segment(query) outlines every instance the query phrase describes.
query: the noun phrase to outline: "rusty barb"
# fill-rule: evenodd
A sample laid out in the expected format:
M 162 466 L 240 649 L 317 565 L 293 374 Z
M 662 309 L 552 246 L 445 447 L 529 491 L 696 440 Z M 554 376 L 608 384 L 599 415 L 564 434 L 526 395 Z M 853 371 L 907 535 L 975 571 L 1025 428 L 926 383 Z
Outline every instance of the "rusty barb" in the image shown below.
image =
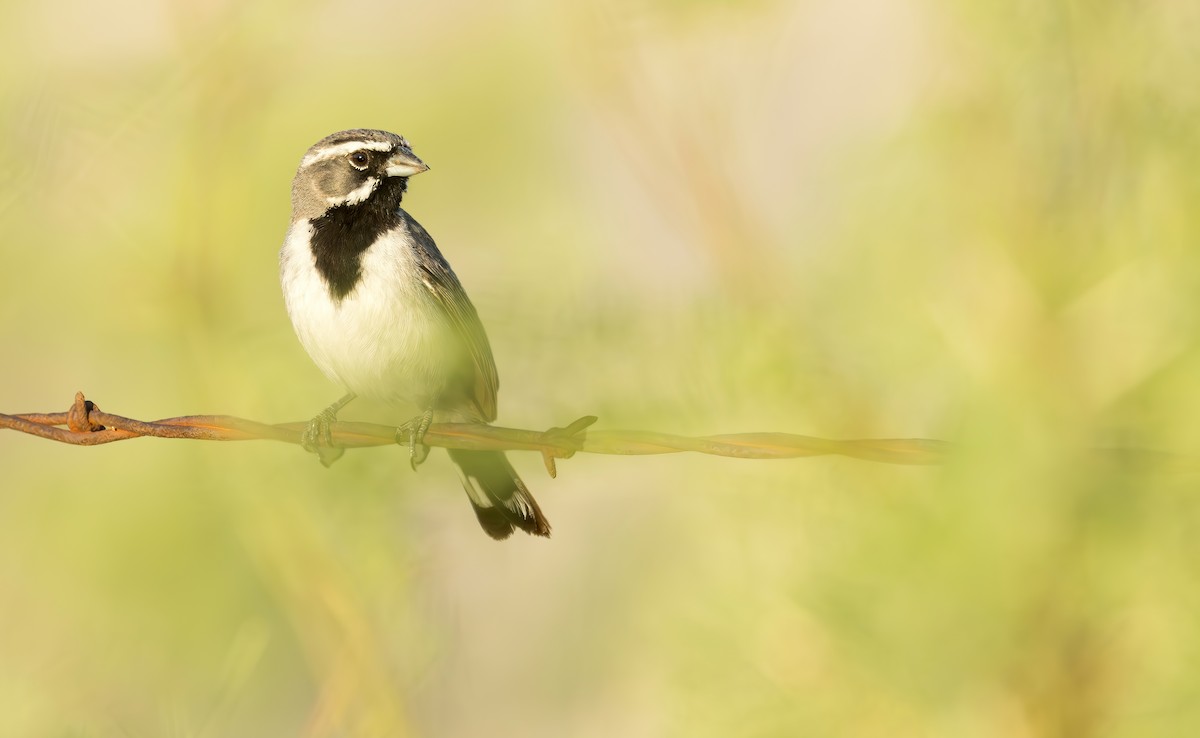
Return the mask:
M 945 442 L 926 439 L 861 439 L 835 440 L 782 433 L 750 433 L 689 437 L 641 431 L 587 431 L 598 418 L 586 415 L 565 427 L 534 431 L 475 424 L 432 424 L 423 439 L 428 446 L 480 450 L 527 450 L 540 452 L 550 476 L 556 476 L 555 459 L 571 457 L 576 452 L 625 455 L 640 455 L 691 452 L 750 459 L 778 459 L 833 455 L 893 464 L 928 465 L 943 463 L 951 447 Z M 80 392 L 66 413 L 0 415 L 0 427 L 68 444 L 91 446 L 140 437 L 179 438 L 226 441 L 271 440 L 299 444 L 307 422 L 265 424 L 231 416 L 203 415 L 169 418 L 149 423 L 104 412 Z M 407 439 L 402 428 L 369 423 L 337 422 L 330 425 L 332 446 L 339 448 L 356 448 L 396 444 Z

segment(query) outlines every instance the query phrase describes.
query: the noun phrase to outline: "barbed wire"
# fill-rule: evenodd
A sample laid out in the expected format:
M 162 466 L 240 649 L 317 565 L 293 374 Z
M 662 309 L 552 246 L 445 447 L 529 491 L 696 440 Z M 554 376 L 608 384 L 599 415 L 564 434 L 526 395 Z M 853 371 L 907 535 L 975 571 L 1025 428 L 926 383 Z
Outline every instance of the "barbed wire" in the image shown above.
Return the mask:
M 692 437 L 642 431 L 616 430 L 587 430 L 598 418 L 587 415 L 566 426 L 537 431 L 478 424 L 438 423 L 430 425 L 423 439 L 426 445 L 449 448 L 483 450 L 527 450 L 541 452 L 550 476 L 556 476 L 555 459 L 571 457 L 576 452 L 623 455 L 640 455 L 690 452 L 749 459 L 778 459 L 838 455 L 869 461 L 907 465 L 942 464 L 950 448 L 946 442 L 926 439 L 858 439 L 838 440 L 783 433 L 747 433 Z M 267 424 L 227 415 L 196 415 L 146 422 L 105 412 L 79 392 L 68 412 L 0 414 L 0 427 L 68 444 L 91 446 L 142 437 L 175 438 L 228 441 L 271 440 L 299 444 L 308 421 Z M 331 445 L 338 448 L 355 448 L 406 443 L 408 428 L 357 422 L 335 422 L 330 425 Z
M 576 452 L 618 455 L 648 455 L 687 452 L 748 459 L 784 459 L 834 455 L 875 462 L 902 465 L 937 465 L 947 461 L 953 446 L 945 441 L 915 438 L 831 439 L 777 432 L 727 434 L 693 437 L 634 430 L 588 430 L 598 418 L 585 416 L 564 427 L 538 431 L 477 424 L 439 423 L 430 425 L 422 441 L 429 446 L 477 450 L 524 450 L 540 452 L 550 476 L 556 476 L 555 459 L 572 457 Z M 0 414 L 0 427 L 68 444 L 91 446 L 142 437 L 177 438 L 226 441 L 269 440 L 298 444 L 309 421 L 267 424 L 227 415 L 195 415 L 146 422 L 105 412 L 79 392 L 68 412 Z M 411 427 L 340 421 L 330 424 L 331 446 L 337 450 L 407 443 Z M 1103 459 L 1128 467 L 1153 466 L 1188 472 L 1200 472 L 1200 458 L 1137 448 L 1112 448 L 1095 451 Z

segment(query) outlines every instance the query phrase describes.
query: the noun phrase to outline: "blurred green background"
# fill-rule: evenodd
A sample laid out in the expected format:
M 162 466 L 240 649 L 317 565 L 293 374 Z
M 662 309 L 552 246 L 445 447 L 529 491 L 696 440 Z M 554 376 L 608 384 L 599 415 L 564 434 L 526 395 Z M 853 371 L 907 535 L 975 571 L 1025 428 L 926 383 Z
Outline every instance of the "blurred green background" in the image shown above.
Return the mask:
M 356 450 L 328 471 L 291 445 L 140 440 L 85 450 L 8 433 L 0 435 L 0 736 L 1175 736 L 1200 734 L 1200 514 L 1196 474 L 1143 467 L 1092 450 L 1129 446 L 1188 454 L 1200 450 L 1200 6 L 1183 2 L 875 0 L 447 3 L 22 0 L 5 4 L 0 21 L 0 412 L 65 411 L 77 389 L 109 411 L 141 418 L 220 412 L 273 422 L 306 419 L 338 396 L 295 341 L 277 288 L 277 251 L 289 218 L 289 183 L 303 150 L 330 131 L 366 125 L 403 133 L 433 170 L 412 182 L 406 206 L 436 237 L 478 306 L 501 368 L 500 422 L 539 429 L 596 413 L 600 426 L 696 434 L 777 430 L 831 437 L 921 436 L 955 441 L 963 451 L 943 468 L 909 468 L 831 458 L 770 462 L 691 456 L 573 458 L 549 481 L 535 455 L 513 456 L 555 527 L 554 539 L 492 542 L 479 531 L 444 453 L 411 474 L 403 450 Z

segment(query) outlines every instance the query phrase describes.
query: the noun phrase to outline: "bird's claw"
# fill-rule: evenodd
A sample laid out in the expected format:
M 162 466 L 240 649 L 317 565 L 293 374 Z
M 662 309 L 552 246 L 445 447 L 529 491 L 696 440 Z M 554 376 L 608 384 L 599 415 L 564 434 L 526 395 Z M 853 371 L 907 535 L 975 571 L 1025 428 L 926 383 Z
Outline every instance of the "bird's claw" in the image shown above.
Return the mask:
M 410 451 L 410 465 L 414 471 L 425 461 L 429 453 L 429 447 L 422 442 L 432 422 L 433 416 L 432 410 L 428 410 L 420 416 L 414 418 L 401 426 L 397 433 L 397 442 L 400 442 L 402 437 L 407 437 L 407 441 Z
M 301 445 L 304 450 L 311 453 L 316 453 L 323 466 L 328 467 L 338 460 L 345 450 L 333 445 L 330 425 L 336 421 L 336 410 L 331 407 L 324 410 L 312 419 L 305 428 L 301 436 Z
M 418 466 L 424 462 L 428 456 L 430 448 L 425 444 L 414 445 L 410 443 L 410 465 L 413 471 L 416 471 Z
M 335 419 L 334 414 L 326 409 L 313 418 L 304 429 L 301 436 L 301 445 L 304 450 L 315 454 L 321 445 L 330 446 L 332 442 L 330 426 Z

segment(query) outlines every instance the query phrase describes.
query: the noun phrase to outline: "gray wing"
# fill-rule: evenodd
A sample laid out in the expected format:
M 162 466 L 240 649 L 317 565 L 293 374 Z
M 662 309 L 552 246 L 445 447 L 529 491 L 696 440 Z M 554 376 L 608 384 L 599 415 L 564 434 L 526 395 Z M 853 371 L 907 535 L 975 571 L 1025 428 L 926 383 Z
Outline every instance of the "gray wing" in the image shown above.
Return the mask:
M 423 282 L 442 307 L 451 324 L 460 337 L 473 366 L 473 376 L 466 377 L 468 398 L 473 401 L 485 421 L 489 422 L 495 419 L 497 410 L 498 374 L 488 339 L 474 307 L 458 279 L 426 230 L 405 212 L 401 211 L 408 225 L 413 244 L 418 252 L 418 265 Z

